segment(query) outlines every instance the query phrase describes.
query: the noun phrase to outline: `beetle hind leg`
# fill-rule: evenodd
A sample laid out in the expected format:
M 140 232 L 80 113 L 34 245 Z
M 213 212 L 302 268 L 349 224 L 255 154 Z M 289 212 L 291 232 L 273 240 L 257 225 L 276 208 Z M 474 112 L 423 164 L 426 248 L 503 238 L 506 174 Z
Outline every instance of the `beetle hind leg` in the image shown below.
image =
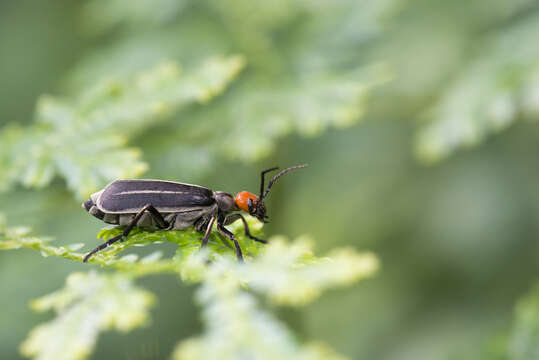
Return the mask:
M 123 236 L 123 234 L 116 236 L 104 243 L 100 245 L 87 254 L 83 259 L 83 262 L 87 262 L 91 256 L 92 256 L 96 253 L 106 248 L 116 242 L 122 240 Z
M 159 228 L 164 229 L 168 228 L 169 224 L 164 218 L 162 214 L 150 204 L 147 204 L 137 213 L 127 227 L 124 229 L 123 233 L 115 237 L 100 245 L 93 250 L 84 257 L 83 262 L 87 262 L 90 257 L 96 253 L 104 249 L 114 243 L 118 241 L 123 241 L 125 237 L 127 237 L 132 229 L 136 226 L 140 219 L 147 210 L 152 217 Z

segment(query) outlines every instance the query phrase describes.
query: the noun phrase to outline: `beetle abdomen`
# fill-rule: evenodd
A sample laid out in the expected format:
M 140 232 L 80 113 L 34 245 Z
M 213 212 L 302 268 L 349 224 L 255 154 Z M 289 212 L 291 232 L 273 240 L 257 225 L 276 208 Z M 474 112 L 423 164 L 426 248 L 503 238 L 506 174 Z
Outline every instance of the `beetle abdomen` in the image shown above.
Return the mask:
M 105 213 L 98 209 L 98 208 L 91 198 L 82 204 L 82 207 L 87 211 L 93 216 L 101 220 L 104 220 L 105 214 Z
M 136 213 L 144 206 L 151 203 L 158 211 L 168 213 L 173 213 L 185 208 L 211 205 L 215 203 L 215 199 L 211 190 L 204 187 L 188 184 L 157 180 L 118 180 L 108 185 L 96 200 L 96 205 L 102 212 L 114 214 Z

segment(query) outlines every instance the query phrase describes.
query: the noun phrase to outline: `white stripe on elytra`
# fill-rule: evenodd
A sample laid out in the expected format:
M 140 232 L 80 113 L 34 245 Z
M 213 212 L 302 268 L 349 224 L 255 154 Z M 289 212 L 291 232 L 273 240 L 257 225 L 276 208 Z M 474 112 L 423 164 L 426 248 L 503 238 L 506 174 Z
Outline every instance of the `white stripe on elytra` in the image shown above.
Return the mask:
M 112 195 L 117 195 L 136 194 L 151 194 L 155 193 L 170 194 L 188 194 L 191 192 L 182 192 L 172 191 L 152 190 L 136 190 L 132 191 L 129 191 L 119 192 Z

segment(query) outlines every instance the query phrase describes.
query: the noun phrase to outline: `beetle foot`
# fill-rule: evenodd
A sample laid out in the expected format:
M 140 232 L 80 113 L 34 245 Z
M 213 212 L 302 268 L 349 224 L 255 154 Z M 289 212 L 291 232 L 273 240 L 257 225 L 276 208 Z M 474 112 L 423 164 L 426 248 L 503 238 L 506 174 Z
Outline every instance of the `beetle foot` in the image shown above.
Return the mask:
M 269 241 L 265 240 L 255 237 L 251 235 L 248 235 L 249 238 L 255 241 L 265 244 L 269 243 L 267 242 Z
M 122 234 L 112 238 L 106 242 L 100 245 L 93 250 L 89 253 L 83 258 L 83 262 L 86 263 L 93 255 L 102 250 L 106 248 L 112 244 L 118 241 L 122 242 L 123 241 L 125 240 L 123 234 Z

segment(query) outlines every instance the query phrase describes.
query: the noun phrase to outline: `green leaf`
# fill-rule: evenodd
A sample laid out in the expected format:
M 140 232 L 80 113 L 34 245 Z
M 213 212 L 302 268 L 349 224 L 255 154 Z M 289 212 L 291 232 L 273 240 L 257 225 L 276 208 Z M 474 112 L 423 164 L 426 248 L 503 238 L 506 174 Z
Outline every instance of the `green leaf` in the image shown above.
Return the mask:
M 170 122 L 152 135 L 140 138 L 146 157 L 152 165 L 152 171 L 162 177 L 176 177 L 179 170 L 193 178 L 199 177 L 211 170 L 213 165 L 223 158 L 248 162 L 258 161 L 274 152 L 281 138 L 296 132 L 304 136 L 316 136 L 331 128 L 346 128 L 357 124 L 365 114 L 368 97 L 372 88 L 389 79 L 388 68 L 380 65 L 361 65 L 357 63 L 357 50 L 350 46 L 350 41 L 375 32 L 377 18 L 392 1 L 344 2 L 323 2 L 315 4 L 303 1 L 279 0 L 278 4 L 261 1 L 248 2 L 238 1 L 226 2 L 204 1 L 182 8 L 170 24 L 137 31 L 137 27 L 125 26 L 121 37 L 108 46 L 99 48 L 76 67 L 67 81 L 75 90 L 83 80 L 106 74 L 118 74 L 130 69 L 138 69 L 157 59 L 177 57 L 188 63 L 198 60 L 208 52 L 237 52 L 246 57 L 249 67 L 226 96 L 206 107 L 193 109 L 179 121 Z M 370 14 L 368 24 L 359 30 L 357 25 L 367 23 L 365 13 Z M 148 6 L 146 2 L 137 0 L 135 7 Z M 109 5 L 114 8 L 122 1 L 116 0 Z M 152 18 L 153 9 L 146 13 Z M 328 14 L 322 20 L 320 13 Z M 337 42 L 335 34 L 342 35 Z M 103 4 L 98 0 L 94 4 Z
M 7 187 L 18 181 L 27 187 L 42 187 L 48 185 L 56 173 L 65 178 L 69 186 L 81 200 L 113 179 L 137 177 L 147 169 L 147 165 L 140 160 L 140 150 L 124 146 L 128 137 L 132 137 L 191 103 L 205 103 L 220 93 L 242 68 L 244 63 L 242 57 L 235 56 L 226 58 L 220 57 L 211 58 L 183 76 L 179 64 L 167 62 L 131 78 L 102 81 L 73 99 L 61 99 L 48 96 L 42 97 L 38 104 L 36 125 L 26 128 L 12 126 L 1 132 L 0 165 L 4 173 L 0 179 Z
M 222 286 L 215 284 L 215 288 L 208 286 L 202 288 L 198 294 L 199 300 L 204 307 L 203 316 L 206 326 L 206 330 L 203 336 L 188 339 L 179 344 L 173 354 L 173 360 L 187 360 L 210 359 L 218 358 L 223 360 L 240 359 L 284 359 L 298 360 L 317 359 L 337 360 L 344 359 L 326 346 L 318 344 L 310 344 L 302 347 L 286 327 L 267 312 L 260 309 L 254 296 L 244 292 L 234 292 L 227 288 L 227 284 L 225 281 Z
M 330 128 L 346 128 L 357 124 L 362 118 L 365 111 L 367 98 L 372 87 L 385 79 L 386 69 L 382 66 L 377 66 L 355 73 L 327 78 L 313 74 L 301 80 L 272 84 L 268 87 L 257 81 L 250 82 L 244 81 L 229 92 L 226 97 L 205 108 L 200 108 L 190 114 L 189 119 L 168 128 L 163 136 L 145 139 L 144 147 L 148 149 L 146 153 L 151 162 L 156 164 L 156 169 L 161 171 L 161 167 L 173 163 L 192 174 L 201 175 L 221 158 L 251 162 L 259 161 L 274 152 L 279 142 L 285 136 L 295 132 L 308 137 L 316 136 Z M 171 140 L 166 139 L 173 133 Z
M 130 278 L 121 274 L 106 275 L 91 272 L 89 273 L 73 273 L 67 279 L 65 288 L 33 301 L 30 306 L 37 311 L 43 311 L 54 310 L 57 315 L 53 320 L 38 326 L 30 332 L 29 336 L 21 345 L 21 354 L 39 360 L 86 359 L 92 351 L 100 332 L 111 329 L 126 332 L 147 323 L 149 319 L 148 308 L 156 301 L 152 294 L 134 286 Z
M 132 0 L 127 3 L 125 0 L 93 0 L 85 3 L 83 9 L 83 27 L 88 33 L 97 35 L 109 30 L 118 25 L 133 25 L 140 26 L 144 25 L 148 26 L 157 25 L 169 21 L 186 6 L 188 2 L 184 0 Z
M 487 40 L 487 45 L 482 47 L 478 57 L 470 63 L 437 102 L 428 116 L 433 119 L 421 128 L 417 138 L 416 150 L 419 157 L 426 162 L 434 162 L 444 159 L 459 148 L 475 146 L 491 134 L 499 132 L 505 129 L 521 116 L 534 119 L 539 118 L 539 46 L 535 40 L 539 32 L 539 22 L 536 14 L 501 31 Z
M 203 235 L 191 228 L 186 230 L 152 230 L 140 228 L 134 228 L 126 241 L 116 243 L 95 255 L 96 262 L 103 263 L 112 264 L 122 250 L 134 246 L 146 246 L 152 244 L 160 244 L 166 241 L 177 244 L 176 255 L 174 259 L 179 263 L 189 257 L 199 252 Z M 239 220 L 227 226 L 235 235 L 242 249 L 245 258 L 248 259 L 255 257 L 264 246 L 263 244 L 256 242 L 245 236 L 242 222 Z M 207 248 L 211 257 L 217 254 L 231 257 L 234 262 L 236 258 L 234 245 L 227 239 L 222 236 L 216 231 L 215 226 L 208 240 Z M 98 237 L 104 241 L 121 234 L 124 229 L 117 227 L 112 228 L 105 228 L 98 233 Z M 259 237 L 262 236 L 262 224 L 255 218 L 251 216 L 245 216 L 252 234 Z M 91 258 L 88 262 L 94 262 Z
M 106 268 L 114 269 L 135 276 L 143 276 L 160 273 L 169 273 L 180 274 L 184 280 L 198 281 L 202 275 L 186 269 L 185 262 L 192 262 L 194 257 L 198 258 L 200 250 L 202 234 L 192 229 L 177 231 L 153 230 L 134 228 L 126 240 L 114 244 L 99 252 L 89 259 L 88 264 L 98 264 Z M 82 262 L 86 254 L 78 252 L 84 245 L 79 243 L 62 246 L 55 246 L 50 244 L 50 239 L 30 236 L 30 229 L 25 227 L 6 227 L 4 218 L 0 216 L 0 250 L 28 248 L 39 251 L 43 257 L 54 256 L 75 261 Z M 220 235 L 214 230 L 209 237 L 207 248 L 210 260 L 215 256 L 222 256 L 229 257 L 232 262 L 236 262 L 235 247 L 228 240 Z M 176 255 L 170 259 L 163 259 L 155 252 L 140 259 L 134 254 L 128 254 L 124 251 L 131 247 L 141 247 L 161 244 L 167 241 L 177 244 Z M 247 238 L 244 232 L 242 222 L 239 220 L 227 226 L 235 235 L 242 249 L 245 259 L 249 261 L 257 255 L 264 245 Z M 262 224 L 255 217 L 245 216 L 252 234 L 257 237 L 262 237 Z M 118 226 L 101 230 L 98 234 L 98 238 L 104 241 L 121 234 L 123 229 Z M 93 244 L 88 252 L 97 245 Z
M 202 284 L 196 294 L 198 302 L 203 306 L 203 318 L 207 328 L 202 336 L 182 341 L 177 347 L 172 358 L 176 360 L 219 358 L 224 360 L 233 359 L 343 359 L 323 344 L 301 344 L 283 324 L 266 311 L 260 308 L 255 297 L 244 289 L 248 288 L 261 293 L 277 303 L 299 305 L 312 300 L 327 287 L 349 284 L 374 273 L 377 268 L 377 259 L 371 254 L 358 254 L 350 249 L 337 250 L 332 253 L 333 257 L 319 259 L 313 256 L 311 242 L 303 238 L 289 244 L 282 238 L 272 238 L 256 258 L 249 262 L 241 263 L 235 262 L 227 257 L 214 257 L 210 266 L 204 266 L 203 253 L 199 258 L 198 263 L 193 262 L 189 265 L 204 272 Z
M 509 359 L 514 360 L 523 360 L 539 358 L 539 286 L 536 286 L 526 297 L 519 301 L 516 308 L 516 319 L 509 342 Z
M 312 241 L 307 238 L 300 238 L 291 244 L 287 243 L 284 237 L 273 237 L 256 260 L 244 267 L 238 267 L 239 276 L 252 290 L 266 294 L 274 303 L 292 305 L 303 305 L 315 299 L 326 289 L 331 287 L 348 285 L 366 277 L 372 276 L 378 270 L 378 261 L 374 254 L 370 253 L 359 254 L 350 248 L 333 249 L 326 257 L 320 258 L 314 257 L 312 251 Z
M 18 249 L 24 247 L 34 247 L 39 250 L 43 247 L 47 247 L 46 243 L 51 239 L 40 237 L 30 236 L 31 229 L 27 227 L 7 227 L 4 215 L 0 214 L 0 250 Z
M 283 324 L 260 306 L 251 290 L 279 305 L 302 305 L 315 299 L 325 290 L 333 287 L 350 285 L 376 272 L 379 260 L 371 253 L 358 254 L 351 248 L 335 249 L 325 257 L 319 258 L 313 255 L 312 241 L 307 238 L 300 238 L 290 244 L 284 237 L 272 237 L 266 246 L 245 237 L 241 220 L 229 226 L 240 242 L 245 255 L 245 262 L 237 262 L 233 245 L 215 233 L 211 234 L 207 248 L 200 249 L 200 233 L 193 231 L 148 231 L 136 228 L 127 240 L 113 245 L 95 255 L 89 261 L 117 271 L 110 275 L 87 274 L 75 273 L 70 276 L 64 289 L 34 301 L 31 306 L 38 311 L 53 309 L 59 314 L 55 319 L 34 329 L 21 347 L 22 354 L 40 359 L 84 359 L 89 355 L 95 344 L 99 332 L 111 328 L 126 331 L 147 321 L 147 309 L 153 301 L 152 295 L 133 286 L 132 278 L 161 273 L 174 273 L 185 281 L 201 283 L 196 296 L 203 309 L 206 331 L 200 337 L 188 339 L 178 345 L 173 355 L 174 359 L 204 359 L 208 358 L 233 359 L 241 358 L 258 359 L 344 359 L 324 344 L 299 342 Z M 50 246 L 45 240 L 29 236 L 29 230 L 24 228 L 8 228 L 0 216 L 0 249 L 14 249 L 26 247 L 40 251 L 45 256 L 52 255 L 82 262 L 83 254 L 76 253 L 81 244 L 58 247 Z M 166 241 L 174 242 L 179 246 L 173 259 L 161 259 L 161 252 L 154 252 L 141 259 L 135 254 L 124 255 L 123 249 L 133 246 L 145 246 Z M 260 236 L 262 224 L 253 217 L 246 217 L 254 236 Z M 103 229 L 97 236 L 106 240 L 121 233 L 121 228 Z

